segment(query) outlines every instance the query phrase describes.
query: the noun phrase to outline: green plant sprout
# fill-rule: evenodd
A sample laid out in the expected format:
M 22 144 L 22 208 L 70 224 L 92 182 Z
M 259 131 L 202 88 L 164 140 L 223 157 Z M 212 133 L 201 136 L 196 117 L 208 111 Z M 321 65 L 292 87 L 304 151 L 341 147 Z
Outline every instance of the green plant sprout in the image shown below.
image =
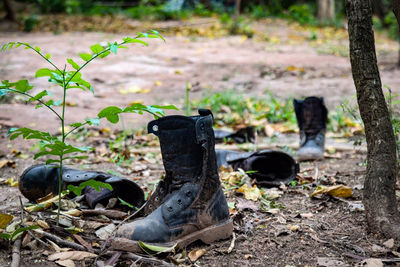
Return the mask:
M 6 80 L 0 82 L 0 97 L 9 93 L 15 93 L 23 95 L 27 97 L 29 102 L 38 102 L 35 109 L 45 107 L 51 111 L 58 119 L 61 125 L 61 136 L 53 135 L 48 132 L 36 130 L 24 127 L 20 128 L 13 128 L 9 130 L 9 139 L 13 140 L 20 136 L 24 139 L 34 139 L 39 141 L 37 147 L 39 151 L 34 155 L 34 159 L 45 156 L 50 157 L 46 160 L 46 164 L 55 164 L 59 169 L 59 193 L 57 219 L 57 226 L 59 223 L 60 209 L 61 205 L 62 173 L 65 160 L 88 158 L 85 153 L 93 148 L 87 147 L 80 147 L 74 146 L 66 142 L 66 138 L 74 131 L 86 125 L 99 125 L 100 119 L 105 118 L 112 123 L 118 123 L 120 114 L 125 113 L 133 113 L 142 114 L 145 112 L 152 114 L 156 119 L 165 115 L 163 110 L 168 109 L 178 109 L 173 105 L 160 106 L 156 105 L 145 105 L 137 103 L 127 107 L 122 108 L 114 106 L 110 106 L 103 109 L 98 113 L 97 118 L 87 119 L 83 122 L 78 122 L 70 124 L 71 130 L 67 131 L 65 123 L 66 111 L 66 101 L 68 89 L 80 89 L 84 91 L 94 91 L 90 83 L 82 78 L 81 71 L 85 67 L 96 58 L 104 58 L 112 53 L 116 54 L 119 48 L 127 48 L 125 44 L 135 43 L 149 46 L 142 38 L 158 38 L 166 41 L 157 31 L 151 31 L 148 33 L 139 33 L 135 38 L 127 37 L 123 38 L 122 42 L 110 42 L 104 46 L 97 44 L 90 46 L 91 53 L 80 53 L 79 56 L 83 60 L 83 64 L 79 64 L 69 58 L 65 60 L 73 70 L 67 70 L 67 63 L 62 67 L 58 67 L 52 62 L 50 54 L 42 52 L 40 48 L 24 42 L 8 42 L 1 47 L 1 51 L 5 51 L 13 48 L 23 47 L 36 53 L 44 60 L 51 65 L 51 68 L 41 68 L 36 71 L 35 77 L 48 77 L 48 81 L 57 85 L 62 88 L 62 99 L 57 101 L 50 99 L 43 99 L 49 96 L 48 90 L 44 90 L 34 95 L 30 92 L 34 87 L 27 80 L 23 79 L 16 82 L 10 82 Z M 57 112 L 53 106 L 61 106 L 61 112 Z

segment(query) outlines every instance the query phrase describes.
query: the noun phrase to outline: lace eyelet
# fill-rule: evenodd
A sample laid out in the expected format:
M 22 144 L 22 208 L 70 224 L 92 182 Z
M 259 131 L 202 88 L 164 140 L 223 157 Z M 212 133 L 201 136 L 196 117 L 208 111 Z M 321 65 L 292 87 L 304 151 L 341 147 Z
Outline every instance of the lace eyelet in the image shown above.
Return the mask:
M 182 200 L 180 199 L 178 199 L 178 205 L 182 205 Z
M 191 191 L 186 191 L 186 193 L 185 193 L 187 197 L 191 196 Z
M 167 210 L 170 212 L 174 211 L 173 210 L 173 209 L 170 205 L 170 208 L 169 206 Z
M 155 197 L 155 201 L 159 201 L 159 197 Z

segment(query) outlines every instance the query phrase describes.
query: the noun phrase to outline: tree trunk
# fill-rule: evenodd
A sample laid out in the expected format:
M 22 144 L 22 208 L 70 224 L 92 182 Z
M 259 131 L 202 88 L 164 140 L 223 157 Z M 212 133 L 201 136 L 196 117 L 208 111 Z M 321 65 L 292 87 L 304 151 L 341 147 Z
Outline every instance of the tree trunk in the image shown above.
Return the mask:
M 368 150 L 367 159 L 367 170 L 364 185 L 363 201 L 365 208 L 367 222 L 370 231 L 388 237 L 400 238 L 399 216 L 395 194 L 395 186 L 397 175 L 396 145 L 389 113 L 382 90 L 382 87 L 377 63 L 374 40 L 374 34 L 372 28 L 372 13 L 370 1 L 362 0 L 346 0 L 346 11 L 348 20 L 348 24 L 350 44 L 350 58 L 353 77 L 357 93 L 357 98 L 361 117 L 364 123 Z
M 393 10 L 394 13 L 398 23 L 399 37 L 400 37 L 400 0 L 392 0 L 392 4 Z M 398 56 L 398 60 L 397 64 L 399 68 L 400 66 L 400 38 L 399 39 L 399 45 Z
M 10 1 L 11 0 L 3 0 L 5 11 L 6 9 L 6 17 L 4 17 L 8 20 L 15 22 L 17 21 L 16 18 L 16 16 L 14 10 Z
M 333 0 L 318 0 L 318 12 L 317 16 L 319 20 L 331 20 L 335 18 L 335 1 Z

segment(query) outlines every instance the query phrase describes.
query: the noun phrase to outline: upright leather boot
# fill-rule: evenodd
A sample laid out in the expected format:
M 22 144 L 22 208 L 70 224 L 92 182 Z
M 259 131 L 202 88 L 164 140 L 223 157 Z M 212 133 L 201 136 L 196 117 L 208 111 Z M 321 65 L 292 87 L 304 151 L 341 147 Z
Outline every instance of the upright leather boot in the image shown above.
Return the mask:
M 327 120 L 327 116 L 328 112 L 325 106 L 322 98 L 311 96 L 313 97 L 308 97 L 304 100 L 298 100 L 294 99 L 293 102 L 300 133 L 300 144 L 299 149 L 297 152 L 297 157 L 299 161 L 314 160 L 322 159 L 324 151 L 325 135 Z
M 176 244 L 181 248 L 197 240 L 201 240 L 206 243 L 230 237 L 233 230 L 233 225 L 229 215 L 229 210 L 220 183 L 217 168 L 214 136 L 212 127 L 213 119 L 210 110 L 199 110 L 200 116 L 189 117 L 176 115 L 164 117 L 153 121 L 148 124 L 148 133 L 153 133 L 159 137 L 163 161 L 166 174 L 164 179 L 158 187 L 153 198 L 148 205 L 159 204 L 158 208 L 147 206 L 147 210 L 154 210 L 144 218 L 133 221 L 120 227 L 112 243 L 114 249 L 138 252 L 142 251 L 137 241 L 160 246 L 171 246 Z

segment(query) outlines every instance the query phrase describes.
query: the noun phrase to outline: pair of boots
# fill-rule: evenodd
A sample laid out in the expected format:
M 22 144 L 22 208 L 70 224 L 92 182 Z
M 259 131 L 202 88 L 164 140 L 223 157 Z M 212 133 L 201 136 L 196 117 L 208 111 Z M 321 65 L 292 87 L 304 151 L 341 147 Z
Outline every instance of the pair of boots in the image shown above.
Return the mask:
M 155 134 L 159 137 L 165 173 L 164 179 L 160 181 L 155 191 L 148 200 L 134 216 L 139 219 L 120 227 L 113 241 L 113 248 L 137 252 L 142 251 L 137 241 L 163 246 L 171 246 L 176 244 L 180 247 L 186 246 L 196 240 L 201 240 L 206 243 L 230 237 L 233 230 L 233 223 L 229 216 L 229 209 L 219 179 L 216 159 L 214 134 L 212 129 L 213 119 L 210 110 L 199 110 L 199 116 L 168 116 L 152 121 L 148 125 L 148 132 Z M 87 172 L 64 168 L 62 180 L 64 184 L 78 184 L 83 180 L 92 178 L 106 182 L 113 183 L 114 190 L 101 195 L 114 194 L 136 206 L 140 205 L 144 202 L 142 190 L 132 181 L 99 172 Z M 32 200 L 51 192 L 56 193 L 58 186 L 58 169 L 47 165 L 36 165 L 26 170 L 19 179 L 19 189 L 28 199 Z M 97 202 L 101 202 L 101 198 Z

